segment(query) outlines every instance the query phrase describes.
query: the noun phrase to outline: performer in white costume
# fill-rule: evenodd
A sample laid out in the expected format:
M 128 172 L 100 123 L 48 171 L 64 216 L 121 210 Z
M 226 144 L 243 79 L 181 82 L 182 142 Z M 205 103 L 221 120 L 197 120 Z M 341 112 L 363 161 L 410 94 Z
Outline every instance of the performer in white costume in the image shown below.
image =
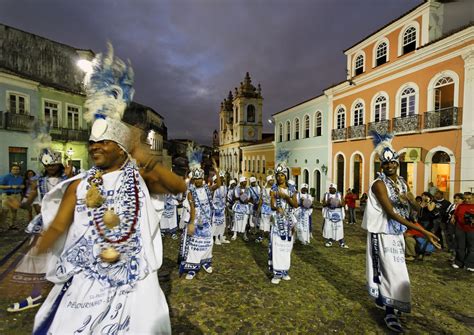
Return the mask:
M 194 148 L 190 146 L 187 151 L 188 160 L 193 182 L 189 186 L 188 199 L 190 207 L 190 219 L 183 234 L 179 254 L 179 271 L 180 275 L 186 272 L 186 279 L 193 279 L 202 266 L 207 273 L 213 273 L 212 263 L 213 231 L 212 221 L 213 205 L 211 189 L 204 182 L 204 170 L 201 169 L 202 152 L 202 148 Z M 221 180 L 218 178 L 215 185 L 217 190 L 221 185 Z M 216 176 L 219 172 L 213 161 Z
M 225 234 L 226 222 L 226 211 L 227 191 L 228 193 L 227 187 L 224 182 L 224 178 L 225 174 L 222 171 L 217 178 L 217 174 L 212 178 L 216 185 L 218 177 L 220 180 L 221 186 L 214 190 L 213 197 L 214 210 L 212 220 L 213 227 L 214 229 L 213 236 L 215 239 L 215 244 L 218 245 L 230 243 L 226 238 Z
M 240 184 L 239 186 L 235 187 L 234 193 L 234 197 L 235 201 L 232 208 L 234 216 L 234 222 L 233 229 L 234 233 L 231 239 L 234 240 L 237 238 L 237 233 L 243 233 L 243 240 L 248 241 L 246 229 L 248 223 L 249 217 L 249 206 L 250 196 L 248 188 L 246 187 L 247 183 L 247 178 L 242 176 L 239 180 Z
M 38 244 L 38 252 L 44 252 L 52 247 L 52 255 L 46 278 L 55 285 L 35 317 L 34 334 L 75 334 L 79 333 L 96 334 L 112 333 L 117 334 L 171 334 L 167 302 L 158 282 L 157 271 L 161 265 L 163 257 L 159 221 L 164 203 L 154 195 L 161 193 L 179 193 L 185 190 L 184 181 L 166 168 L 159 166 L 149 151 L 149 146 L 133 142 L 139 135 L 132 136 L 128 127 L 120 119 L 127 104 L 133 97 L 133 72 L 130 66 L 113 56 L 113 51 L 110 45 L 108 53 L 104 58 L 99 53 L 92 64 L 92 71 L 86 78 L 88 120 L 93 121 L 90 139 L 89 152 L 94 163 L 93 168 L 59 184 L 44 197 L 42 204 L 42 216 L 46 230 Z M 140 171 L 130 157 L 129 152 L 141 167 Z
M 172 194 L 165 194 L 164 208 L 160 222 L 160 229 L 162 234 L 170 234 L 173 239 L 177 239 L 178 219 L 177 207 L 179 203 L 180 198 L 180 194 L 176 195 Z
M 40 204 L 45 195 L 60 182 L 72 176 L 72 166 L 69 165 L 65 168 L 62 163 L 61 153 L 50 150 L 51 142 L 51 137 L 46 133 L 40 131 L 36 137 L 34 142 L 41 151 L 39 159 L 44 166 L 45 170 L 45 174 L 33 182 L 29 196 L 21 203 L 17 200 L 13 200 L 8 204 L 13 208 L 28 208 L 33 204 L 37 204 L 37 211 L 39 214 L 34 217 L 26 228 L 26 232 L 31 236 L 29 250 L 22 259 L 15 270 L 12 277 L 12 281 L 25 284 L 32 284 L 33 288 L 31 294 L 25 299 L 8 307 L 7 312 L 18 312 L 27 309 L 39 306 L 42 301 L 42 291 L 48 282 L 45 277 L 47 264 L 50 254 L 46 253 L 38 255 L 36 244 L 40 235 L 43 231 L 43 225 Z
M 295 215 L 297 219 L 296 233 L 299 240 L 302 244 L 309 244 L 311 236 L 311 215 L 313 210 L 312 207 L 313 200 L 312 196 L 308 192 L 308 184 L 303 183 L 301 187 L 301 191 L 297 193 L 297 197 L 298 207 L 295 211 Z
M 236 184 L 237 184 L 235 179 L 231 179 L 229 182 L 228 192 L 227 190 L 226 212 L 228 227 L 230 231 L 233 231 L 234 223 L 234 219 L 233 206 L 235 202 L 235 190 Z
M 274 176 L 270 175 L 266 177 L 266 185 L 261 190 L 261 194 L 260 198 L 259 205 L 257 212 L 260 213 L 260 227 L 261 235 L 257 238 L 256 242 L 260 242 L 263 240 L 264 234 L 268 234 L 270 232 L 272 219 L 274 215 L 274 212 L 271 207 L 271 199 L 270 192 L 271 194 L 271 189 L 274 183 Z
M 250 185 L 248 189 L 250 197 L 249 204 L 249 224 L 251 228 L 255 227 L 259 228 L 259 219 L 258 208 L 260 200 L 261 193 L 261 189 L 259 185 L 257 185 L 257 179 L 253 176 L 249 178 Z
M 288 273 L 291 263 L 291 254 L 294 241 L 294 236 L 296 221 L 292 210 L 297 207 L 296 189 L 287 182 L 289 173 L 289 169 L 285 166 L 290 152 L 281 150 L 277 155 L 277 160 L 278 164 L 275 170 L 276 183 L 272 187 L 271 194 L 271 206 L 275 213 L 275 219 L 271 227 L 269 246 L 269 269 L 273 276 L 271 282 L 274 284 L 279 284 L 281 280 L 289 280 L 291 279 Z
M 411 309 L 410 296 L 410 284 L 405 259 L 405 244 L 403 234 L 408 227 L 422 232 L 433 245 L 440 249 L 439 239 L 433 234 L 427 231 L 419 225 L 414 224 L 408 220 L 411 206 L 419 207 L 414 197 L 409 191 L 408 187 L 403 178 L 396 175 L 399 164 L 399 155 L 393 148 L 391 144 L 393 136 L 389 135 L 381 135 L 373 131 L 375 150 L 379 157 L 381 162 L 382 171 L 369 189 L 368 201 L 363 220 L 362 227 L 367 230 L 367 259 L 366 270 L 369 293 L 375 299 L 377 307 L 385 309 L 386 313 L 384 319 L 387 326 L 392 331 L 402 333 L 403 329 L 395 310 L 408 313 Z
M 322 213 L 324 220 L 323 233 L 323 237 L 325 240 L 325 246 L 331 248 L 333 241 L 338 241 L 341 248 L 348 248 L 344 241 L 343 221 L 345 216 L 344 205 L 344 201 L 341 194 L 336 189 L 336 184 L 332 183 L 329 186 L 329 192 L 324 194 L 322 204 L 323 206 Z

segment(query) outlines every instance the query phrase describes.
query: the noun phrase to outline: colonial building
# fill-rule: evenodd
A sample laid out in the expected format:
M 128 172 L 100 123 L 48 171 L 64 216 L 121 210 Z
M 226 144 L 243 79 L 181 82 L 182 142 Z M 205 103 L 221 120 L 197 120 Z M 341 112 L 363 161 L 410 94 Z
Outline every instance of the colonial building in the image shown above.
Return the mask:
M 235 88 L 234 95 L 230 91 L 228 97 L 221 104 L 221 108 L 219 114 L 219 156 L 220 168 L 227 171 L 232 178 L 236 178 L 242 174 L 242 152 L 241 147 L 254 143 L 262 139 L 262 111 L 263 99 L 260 84 L 257 88 L 252 85 L 249 73 L 247 71 L 244 81 L 240 83 L 240 88 Z
M 262 140 L 258 141 L 253 144 L 241 147 L 242 153 L 242 175 L 248 178 L 252 176 L 256 177 L 260 185 L 264 185 L 266 181 L 266 176 L 273 173 L 275 166 L 275 151 L 274 134 L 262 134 Z
M 325 92 L 330 101 L 329 105 L 333 163 L 332 177 L 337 183 L 339 189 L 355 188 L 358 193 L 366 192 L 380 169 L 380 163 L 374 154 L 370 131 L 375 130 L 380 133 L 392 132 L 396 135 L 393 143 L 401 155 L 400 174 L 404 176 L 413 192 L 419 194 L 427 189 L 428 183 L 432 182 L 451 199 L 455 192 L 466 191 L 474 187 L 474 31 L 472 20 L 472 1 L 466 0 L 453 2 L 429 0 L 421 4 L 360 41 L 346 50 L 348 75 L 346 81 L 329 88 Z
M 54 149 L 62 152 L 65 158 L 72 159 L 74 165 L 78 168 L 89 168 L 87 149 L 89 126 L 83 118 L 85 96 L 82 87 L 83 72 L 75 65 L 79 59 L 91 59 L 94 55 L 92 51 L 78 49 L 29 33 L 4 25 L 0 23 L 0 41 L 2 41 L 2 50 L 0 57 L 0 173 L 5 173 L 13 163 L 19 163 L 24 171 L 28 169 L 40 170 L 42 168 L 37 159 L 39 153 L 33 144 L 30 132 L 32 125 L 38 121 L 43 121 L 50 125 Z
M 143 133 L 142 143 L 149 143 L 152 154 L 157 158 L 159 163 L 170 169 L 172 168 L 172 162 L 171 157 L 168 153 L 166 148 L 163 145 L 167 138 L 167 128 L 164 122 L 164 118 L 152 108 L 135 102 L 132 102 L 127 108 L 123 117 L 123 121 L 140 129 Z
M 276 137 L 275 142 L 275 148 L 276 152 L 281 149 L 289 150 L 291 154 L 289 160 L 288 165 L 291 169 L 291 177 L 299 187 L 303 183 L 308 183 L 310 191 L 318 202 L 326 190 L 330 162 L 329 155 L 330 144 L 329 140 L 330 138 L 328 130 L 329 119 L 328 114 L 328 98 L 324 95 L 320 95 L 274 114 L 273 117 Z

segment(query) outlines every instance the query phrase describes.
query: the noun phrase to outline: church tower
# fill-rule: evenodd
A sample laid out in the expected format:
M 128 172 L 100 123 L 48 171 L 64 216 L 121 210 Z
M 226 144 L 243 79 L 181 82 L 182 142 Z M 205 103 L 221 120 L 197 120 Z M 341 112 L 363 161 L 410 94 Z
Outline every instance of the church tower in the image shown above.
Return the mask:
M 259 83 L 258 88 L 252 85 L 251 79 L 249 73 L 247 72 L 243 82 L 240 83 L 240 87 L 235 89 L 235 95 L 233 103 L 233 107 L 234 115 L 233 119 L 234 131 L 234 141 L 241 142 L 254 142 L 262 139 L 262 130 L 263 126 L 262 121 L 262 112 L 263 98 L 261 94 L 261 88 Z
M 228 172 L 232 178 L 238 178 L 242 172 L 242 152 L 241 147 L 254 143 L 262 139 L 262 128 L 263 130 L 262 116 L 263 96 L 262 98 L 260 83 L 257 88 L 253 86 L 249 73 L 247 72 L 243 82 L 241 82 L 239 88 L 236 87 L 233 95 L 231 91 L 221 104 L 219 115 L 219 154 L 220 168 Z

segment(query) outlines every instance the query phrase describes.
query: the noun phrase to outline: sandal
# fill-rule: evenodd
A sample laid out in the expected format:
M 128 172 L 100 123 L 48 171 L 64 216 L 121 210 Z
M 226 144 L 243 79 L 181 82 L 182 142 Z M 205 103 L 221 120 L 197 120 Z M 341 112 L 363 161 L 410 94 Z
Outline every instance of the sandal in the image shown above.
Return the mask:
M 41 305 L 42 301 L 42 297 L 41 295 L 34 298 L 33 299 L 30 295 L 25 299 L 19 302 L 15 303 L 14 303 L 7 308 L 7 312 L 19 312 L 28 309 L 37 307 Z
M 388 328 L 393 331 L 397 333 L 404 333 L 404 331 L 397 316 L 393 314 L 387 314 L 384 319 L 385 322 Z

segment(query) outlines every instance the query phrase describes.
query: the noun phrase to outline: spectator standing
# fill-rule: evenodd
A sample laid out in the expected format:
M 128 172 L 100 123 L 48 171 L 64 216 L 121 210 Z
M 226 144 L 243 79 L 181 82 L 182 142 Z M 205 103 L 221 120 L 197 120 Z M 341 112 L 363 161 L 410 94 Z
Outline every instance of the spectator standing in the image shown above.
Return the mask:
M 19 229 L 17 221 L 17 209 L 10 209 L 8 203 L 10 199 L 14 200 L 21 201 L 23 190 L 25 186 L 23 182 L 23 177 L 20 175 L 21 171 L 21 167 L 15 163 L 11 167 L 10 173 L 4 176 L 1 181 L 0 188 L 3 191 L 2 196 L 2 209 L 0 219 L 0 231 L 4 230 L 13 229 Z M 7 217 L 9 210 L 11 210 L 12 216 L 11 224 L 7 222 Z
M 367 203 L 368 198 L 367 193 L 363 193 L 360 199 L 360 212 L 362 216 L 363 216 Z
M 467 271 L 474 272 L 474 202 L 470 193 L 467 194 L 467 202 L 466 199 L 466 192 L 464 202 L 464 203 L 458 205 L 454 213 L 454 215 L 456 222 L 455 234 L 456 238 L 456 254 L 454 263 L 452 265 L 453 268 L 458 269 L 464 266 Z
M 344 198 L 345 203 L 347 206 L 349 214 L 349 224 L 355 224 L 356 222 L 355 210 L 356 204 L 357 196 L 355 193 L 355 189 L 348 189 L 347 192 L 346 196 Z
M 428 192 L 422 192 L 422 200 L 418 214 L 418 220 L 425 230 L 433 231 L 434 226 L 433 225 L 433 221 L 436 207 L 434 201 L 434 197 Z
M 463 193 L 455 193 L 453 203 L 448 207 L 447 212 L 447 239 L 448 249 L 452 254 L 452 261 L 454 261 L 455 257 L 456 242 L 455 235 L 456 221 L 454 215 L 455 210 L 459 204 L 463 203 L 464 197 Z
M 434 199 L 435 209 L 433 215 L 433 230 L 435 234 L 442 238 L 442 244 L 444 249 L 448 250 L 448 241 L 447 232 L 448 218 L 448 214 L 447 210 L 451 204 L 448 200 L 444 199 L 444 195 L 443 192 L 438 190 L 435 194 Z

